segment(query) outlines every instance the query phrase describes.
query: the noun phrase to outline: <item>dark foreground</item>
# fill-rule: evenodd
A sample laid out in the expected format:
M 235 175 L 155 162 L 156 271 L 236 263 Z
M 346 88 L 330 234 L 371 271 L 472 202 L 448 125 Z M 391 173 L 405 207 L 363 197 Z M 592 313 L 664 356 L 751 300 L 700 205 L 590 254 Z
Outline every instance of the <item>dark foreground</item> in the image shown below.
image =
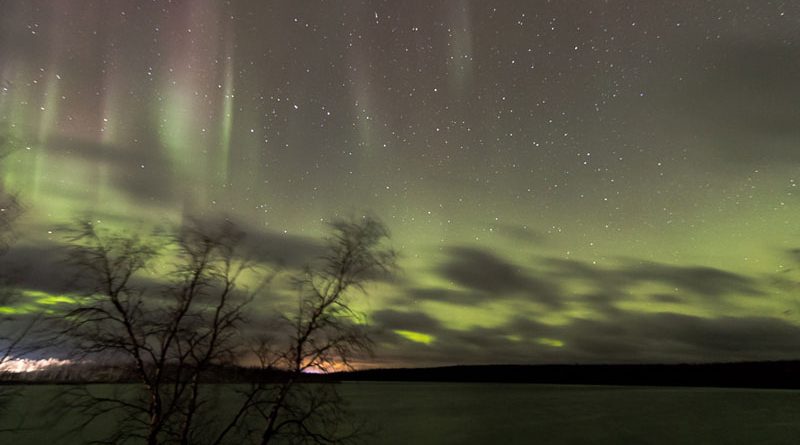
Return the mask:
M 800 434 L 800 391 L 787 390 L 577 386 L 475 383 L 347 382 L 339 385 L 340 391 L 351 404 L 352 411 L 368 422 L 377 432 L 365 438 L 364 443 L 389 444 L 530 444 L 625 444 L 796 444 Z M 62 418 L 60 424 L 48 416 L 48 402 L 57 388 L 53 386 L 23 387 L 23 396 L 10 409 L 17 431 L 0 436 L 0 443 L 12 443 L 16 445 L 39 444 L 84 443 L 101 435 L 108 422 L 85 431 L 83 435 L 67 441 L 60 435 L 72 426 L 77 419 Z

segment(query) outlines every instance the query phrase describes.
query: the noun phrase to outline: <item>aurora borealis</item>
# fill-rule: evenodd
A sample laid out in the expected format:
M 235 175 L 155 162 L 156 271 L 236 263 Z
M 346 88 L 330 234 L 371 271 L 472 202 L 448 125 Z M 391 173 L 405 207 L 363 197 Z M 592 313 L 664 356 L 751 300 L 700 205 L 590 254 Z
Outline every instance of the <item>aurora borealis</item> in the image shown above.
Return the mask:
M 49 261 L 61 244 L 60 225 L 85 215 L 118 229 L 181 221 L 184 217 L 230 218 L 253 234 L 250 239 L 294 269 L 313 257 L 329 219 L 369 211 L 388 224 L 404 270 L 395 280 L 375 285 L 362 305 L 376 331 L 376 356 L 369 365 L 426 365 L 472 363 L 674 362 L 797 358 L 800 347 L 800 256 L 795 248 L 800 246 L 800 4 L 788 1 L 312 1 L 13 1 L 0 2 L 0 124 L 19 146 L 3 163 L 3 188 L 17 192 L 27 211 L 18 226 L 19 240 L 4 260 L 35 304 L 43 305 L 63 294 Z

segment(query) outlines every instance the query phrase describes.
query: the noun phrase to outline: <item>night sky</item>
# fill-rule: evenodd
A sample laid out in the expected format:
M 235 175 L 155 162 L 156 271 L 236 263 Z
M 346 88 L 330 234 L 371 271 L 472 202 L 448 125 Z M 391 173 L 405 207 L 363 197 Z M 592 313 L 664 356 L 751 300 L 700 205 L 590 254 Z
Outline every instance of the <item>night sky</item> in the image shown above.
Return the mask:
M 4 258 L 27 297 L 26 307 L 45 306 L 64 293 L 54 269 L 65 223 L 84 215 L 116 230 L 199 219 L 230 218 L 251 233 L 250 244 L 272 252 L 290 271 L 318 255 L 326 220 L 370 212 L 388 224 L 403 270 L 395 279 L 370 286 L 370 295 L 359 302 L 375 331 L 376 357 L 363 365 L 432 365 L 462 363 L 674 362 L 798 358 L 800 337 L 800 213 L 800 3 L 789 1 L 215 1 L 9 1 L 0 2 L 0 125 L 19 147 L 3 164 L 3 188 L 18 193 L 26 209 L 15 248 Z M 262 313 L 292 296 L 278 284 L 273 298 L 256 306 Z

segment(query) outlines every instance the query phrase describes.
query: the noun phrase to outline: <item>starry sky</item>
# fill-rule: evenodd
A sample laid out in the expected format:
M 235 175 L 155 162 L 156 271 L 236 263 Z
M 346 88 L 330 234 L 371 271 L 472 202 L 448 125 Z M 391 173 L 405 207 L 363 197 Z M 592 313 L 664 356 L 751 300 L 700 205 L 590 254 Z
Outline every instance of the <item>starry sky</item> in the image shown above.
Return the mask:
M 795 358 L 800 347 L 800 223 L 800 3 L 789 1 L 518 1 L 254 1 L 9 0 L 0 2 L 0 129 L 17 148 L 2 164 L 2 188 L 18 193 L 26 208 L 15 247 L 4 257 L 4 268 L 13 268 L 28 307 L 49 305 L 60 291 L 55 257 L 63 242 L 60 226 L 83 215 L 119 230 L 196 218 L 230 218 L 250 233 L 249 243 L 266 248 L 289 269 L 299 267 L 319 253 L 326 220 L 370 212 L 388 225 L 403 270 L 395 279 L 373 284 L 358 304 L 375 330 L 376 354 L 364 366 L 414 366 L 462 363 L 602 363 L 708 361 Z

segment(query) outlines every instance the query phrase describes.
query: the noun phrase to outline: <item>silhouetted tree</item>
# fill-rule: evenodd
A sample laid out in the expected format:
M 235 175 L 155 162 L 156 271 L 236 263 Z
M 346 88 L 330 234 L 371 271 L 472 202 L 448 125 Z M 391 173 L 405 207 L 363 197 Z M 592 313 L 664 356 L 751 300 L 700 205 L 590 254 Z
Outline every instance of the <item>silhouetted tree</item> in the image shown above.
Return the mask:
M 125 363 L 140 384 L 142 398 L 131 400 L 121 397 L 98 397 L 84 390 L 80 397 L 72 397 L 71 407 L 85 412 L 88 422 L 112 409 L 123 413 L 123 422 L 109 442 L 117 443 L 143 439 L 147 444 L 168 443 L 193 443 L 198 411 L 204 403 L 201 387 L 206 373 L 214 366 L 232 362 L 235 358 L 244 307 L 255 295 L 239 283 L 242 274 L 250 268 L 250 264 L 237 258 L 236 249 L 242 235 L 230 224 L 224 224 L 212 230 L 195 226 L 185 228 L 172 238 L 154 234 L 147 238 L 104 231 L 87 222 L 76 227 L 71 237 L 70 260 L 91 284 L 92 291 L 84 297 L 81 304 L 66 315 L 68 326 L 65 332 L 78 341 L 78 350 L 88 359 L 102 358 Z M 169 285 L 147 287 L 141 284 L 151 266 L 161 251 L 170 249 L 176 260 L 168 272 Z
M 328 239 L 326 252 L 318 262 L 310 265 L 294 280 L 299 293 L 297 312 L 284 318 L 290 328 L 288 342 L 262 341 L 256 351 L 262 367 L 283 369 L 289 372 L 288 377 L 278 384 L 256 386 L 246 399 L 250 410 L 259 418 L 262 426 L 258 431 L 258 443 L 266 444 L 278 441 L 293 443 L 345 443 L 357 437 L 360 429 L 347 415 L 345 405 L 332 384 L 297 384 L 306 371 L 322 372 L 350 369 L 352 356 L 371 352 L 371 344 L 365 328 L 363 315 L 350 305 L 355 293 L 364 293 L 367 282 L 392 273 L 396 267 L 396 252 L 386 245 L 390 235 L 385 226 L 376 218 L 364 217 L 359 219 L 334 221 L 330 226 L 332 233 Z
M 33 329 L 40 316 L 28 314 L 27 318 L 18 317 L 13 314 L 2 314 L 0 318 L 0 375 L 9 361 L 34 349 L 31 339 Z M 5 255 L 15 239 L 14 225 L 23 210 L 17 195 L 8 192 L 3 181 L 0 181 L 0 256 Z M 13 286 L 6 270 L 1 270 L 0 277 L 0 307 L 13 307 L 21 300 L 18 290 Z M 0 133 L 0 163 L 16 149 L 17 142 L 4 128 Z M 0 389 L 0 417 L 4 414 L 7 407 L 12 398 L 18 392 L 13 388 L 5 386 Z
M 99 394 L 86 388 L 72 390 L 62 398 L 64 408 L 86 416 L 76 430 L 112 411 L 121 414 L 122 421 L 108 443 L 143 441 L 149 444 L 241 443 L 245 439 L 264 444 L 280 440 L 292 443 L 343 443 L 359 431 L 349 424 L 343 402 L 332 385 L 301 385 L 302 375 L 311 369 L 318 372 L 349 368 L 352 356 L 371 351 L 362 315 L 351 307 L 350 300 L 367 282 L 391 271 L 395 266 L 395 252 L 385 246 L 389 234 L 376 218 L 333 222 L 325 255 L 294 278 L 299 294 L 297 313 L 283 315 L 283 326 L 248 326 L 262 332 L 270 330 L 272 337 L 253 346 L 246 339 L 245 307 L 255 298 L 265 296 L 264 285 L 275 273 L 240 259 L 237 248 L 243 235 L 228 223 L 209 231 L 206 227 L 187 227 L 174 236 L 155 234 L 144 238 L 102 230 L 87 222 L 75 226 L 70 237 L 70 260 L 88 282 L 90 291 L 65 317 L 68 325 L 64 332 L 73 337 L 83 357 L 123 363 L 139 383 L 139 397 Z M 211 409 L 213 392 L 209 385 L 214 370 L 242 359 L 246 349 L 257 351 L 264 372 L 274 368 L 282 378 L 271 383 L 255 382 L 238 392 L 242 398 L 233 410 Z M 169 285 L 145 286 L 146 281 L 166 272 L 155 267 L 174 257 L 168 273 Z M 245 273 L 258 284 L 249 289 L 242 285 Z
M 0 366 L 0 371 L 5 363 L 29 348 L 24 342 L 33 327 L 36 317 L 30 319 L 26 322 L 22 322 L 12 315 L 1 315 L 0 320 Z M 22 210 L 16 197 L 12 195 L 0 195 L 0 257 L 6 253 L 14 239 L 14 224 Z M 1 284 L 0 289 L 0 307 L 12 307 L 18 303 L 20 297 L 18 291 L 9 280 L 10 278 L 6 270 L 1 270 L 0 275 Z

